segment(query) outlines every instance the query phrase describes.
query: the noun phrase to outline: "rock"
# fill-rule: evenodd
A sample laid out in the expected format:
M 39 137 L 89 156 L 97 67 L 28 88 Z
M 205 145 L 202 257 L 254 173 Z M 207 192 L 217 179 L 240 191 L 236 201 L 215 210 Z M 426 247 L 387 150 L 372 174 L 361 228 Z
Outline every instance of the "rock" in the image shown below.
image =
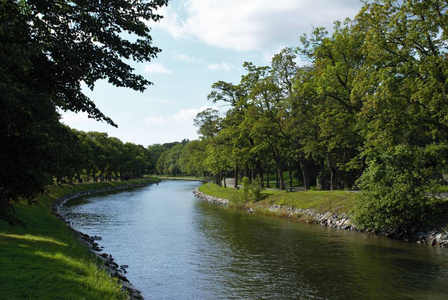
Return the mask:
M 430 246 L 434 246 L 438 243 L 437 242 L 436 238 L 434 238 L 432 239 L 430 244 L 432 245 Z
M 139 300 L 143 300 L 145 299 L 141 296 L 142 295 L 137 293 L 133 293 L 130 295 L 131 299 Z
M 126 265 L 122 265 L 119 267 L 120 271 L 121 271 L 126 274 L 127 273 L 126 269 L 130 266 Z

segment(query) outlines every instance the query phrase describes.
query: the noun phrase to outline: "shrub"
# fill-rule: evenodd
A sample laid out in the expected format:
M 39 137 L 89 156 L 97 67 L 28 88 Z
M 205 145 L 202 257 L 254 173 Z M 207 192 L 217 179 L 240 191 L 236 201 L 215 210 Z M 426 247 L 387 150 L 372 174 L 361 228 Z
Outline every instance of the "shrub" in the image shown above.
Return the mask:
M 248 201 L 259 201 L 263 199 L 264 197 L 262 193 L 263 188 L 261 186 L 261 179 L 259 178 L 254 179 L 252 182 L 246 177 L 244 177 L 242 181 L 243 183 L 243 188 L 242 188 L 246 203 Z
M 358 183 L 362 191 L 353 212 L 354 221 L 360 229 L 375 230 L 388 230 L 402 226 L 412 225 L 431 224 L 433 220 L 436 198 L 427 191 L 434 183 L 434 164 L 431 163 L 433 156 L 431 151 L 426 151 L 430 148 L 415 147 L 406 145 L 392 147 L 389 151 L 377 155 L 368 162 L 368 167 L 361 177 Z

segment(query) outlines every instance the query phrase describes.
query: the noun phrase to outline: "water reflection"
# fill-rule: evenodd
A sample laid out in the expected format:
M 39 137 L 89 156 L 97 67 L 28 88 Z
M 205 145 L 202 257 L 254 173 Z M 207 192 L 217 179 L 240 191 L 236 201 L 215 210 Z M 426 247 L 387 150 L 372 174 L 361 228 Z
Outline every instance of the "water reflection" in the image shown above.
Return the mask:
M 201 201 L 194 198 L 191 192 L 201 184 L 196 182 L 167 181 L 158 185 L 112 195 L 92 197 L 80 201 L 80 205 L 65 206 L 65 212 L 74 223 L 76 228 L 89 234 L 103 236 L 101 243 L 107 253 L 112 253 L 119 264 L 129 264 L 128 277 L 147 299 L 379 299 L 445 299 L 448 292 L 448 250 L 393 241 L 385 238 L 265 217 L 254 215 Z

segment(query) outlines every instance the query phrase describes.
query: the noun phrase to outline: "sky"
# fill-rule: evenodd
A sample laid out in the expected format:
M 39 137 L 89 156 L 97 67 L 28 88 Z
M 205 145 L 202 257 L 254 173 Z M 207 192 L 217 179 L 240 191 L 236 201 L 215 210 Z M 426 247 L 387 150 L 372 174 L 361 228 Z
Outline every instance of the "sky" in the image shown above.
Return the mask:
M 62 122 L 73 128 L 84 131 L 107 132 L 109 136 L 118 138 L 124 142 L 129 142 L 146 146 L 177 141 L 198 139 L 197 129 L 193 123 L 197 113 L 210 107 L 216 108 L 223 114 L 227 109 L 207 100 L 212 84 L 220 80 L 237 84 L 245 73 L 242 66 L 244 62 L 251 62 L 258 66 L 269 66 L 273 56 L 285 47 L 296 47 L 300 45 L 300 37 L 304 34 L 309 35 L 314 27 L 325 27 L 331 31 L 334 21 L 354 17 L 361 8 L 361 3 L 357 0 L 171 0 L 167 6 L 157 11 L 165 17 L 159 22 L 148 23 L 154 45 L 162 49 L 157 58 L 150 62 L 142 63 L 129 62 L 136 72 L 144 76 L 153 83 L 143 93 L 123 88 L 117 88 L 105 81 L 97 82 L 94 90 L 84 89 L 85 94 L 91 98 L 102 112 L 118 124 L 118 128 L 90 119 L 83 113 L 62 113 Z

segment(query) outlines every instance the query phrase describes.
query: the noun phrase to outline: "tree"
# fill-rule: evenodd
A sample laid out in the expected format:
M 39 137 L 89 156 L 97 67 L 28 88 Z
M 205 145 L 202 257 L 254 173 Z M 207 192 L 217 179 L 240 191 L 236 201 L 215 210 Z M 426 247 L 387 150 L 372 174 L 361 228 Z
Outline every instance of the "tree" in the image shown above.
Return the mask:
M 363 137 L 358 129 L 356 117 L 362 107 L 361 100 L 352 96 L 353 87 L 361 66 L 364 61 L 364 55 L 360 50 L 364 42 L 364 32 L 355 30 L 352 22 L 348 18 L 344 23 L 335 22 L 334 32 L 330 37 L 324 28 L 315 28 L 313 35 L 309 40 L 305 35 L 302 39 L 302 53 L 311 60 L 315 74 L 312 78 L 314 82 L 315 91 L 322 102 L 315 116 L 319 129 L 319 142 L 324 151 L 325 158 L 330 175 L 330 186 L 331 190 L 343 187 L 353 187 L 357 174 L 356 169 L 360 169 L 359 158 L 359 151 L 363 144 Z M 321 173 L 325 172 L 322 167 Z
M 15 220 L 10 203 L 21 198 L 32 199 L 52 178 L 52 157 L 49 156 L 52 142 L 52 137 L 61 127 L 57 110 L 80 112 L 87 112 L 90 117 L 116 126 L 112 120 L 103 114 L 81 90 L 82 83 L 92 90 L 97 81 L 106 79 L 113 85 L 143 91 L 150 82 L 140 75 L 134 74 L 132 67 L 127 64 L 125 60 L 146 61 L 155 57 L 160 50 L 152 45 L 149 26 L 145 22 L 158 20 L 162 17 L 154 12 L 159 8 L 167 4 L 168 0 L 140 1 L 114 0 L 106 1 L 63 0 L 0 1 L 0 94 L 2 98 L 0 106 L 3 115 L 1 123 L 0 138 L 2 142 L 0 173 L 2 177 L 0 183 L 0 218 L 13 224 Z M 123 38 L 124 33 L 129 34 L 130 40 Z
M 153 174 L 157 174 L 157 163 L 162 153 L 168 150 L 166 146 L 158 144 L 154 144 L 152 145 L 147 147 L 149 157 L 150 161 L 150 170 Z
M 204 176 L 205 167 L 204 164 L 204 154 L 206 150 L 206 142 L 203 140 L 193 140 L 185 145 L 180 156 L 179 161 L 180 168 L 182 173 L 189 174 L 195 176 Z
M 447 36 L 446 17 L 448 10 L 448 3 L 441 1 L 406 0 L 408 1 L 384 0 L 365 4 L 356 18 L 358 31 L 364 31 L 366 36 L 363 48 L 366 58 L 354 89 L 354 95 L 363 101 L 363 107 L 358 119 L 363 126 L 366 140 L 364 153 L 367 159 L 368 167 L 360 180 L 360 186 L 364 188 L 361 204 L 357 211 L 359 225 L 369 229 L 382 229 L 389 227 L 430 221 L 424 218 L 431 200 L 427 193 L 436 175 L 446 171 L 446 147 L 448 135 L 448 122 L 446 116 L 448 112 L 447 94 L 448 90 L 447 77 L 448 71 L 446 47 L 448 41 Z
M 448 147 L 444 146 L 421 147 L 405 145 L 392 146 L 387 152 L 382 152 L 370 157 L 368 161 L 369 167 L 364 173 L 360 185 L 362 192 L 354 212 L 354 220 L 361 229 L 365 229 L 389 232 L 398 227 L 414 228 L 418 226 L 431 224 L 435 219 L 436 207 L 435 203 L 440 200 L 428 193 L 428 188 L 435 184 L 436 165 L 441 163 L 439 154 L 442 152 L 446 158 Z M 441 162 L 447 163 L 444 157 Z
M 194 125 L 198 128 L 197 132 L 204 138 L 210 138 L 214 137 L 218 134 L 220 127 L 219 129 L 221 119 L 217 110 L 212 108 L 208 108 L 203 111 L 198 113 L 194 121 Z
M 35 80 L 39 82 L 40 88 L 45 90 L 57 106 L 64 110 L 70 110 L 75 112 L 84 111 L 88 113 L 90 117 L 107 122 L 114 125 L 113 121 L 101 113 L 94 104 L 80 89 L 83 81 L 90 89 L 94 88 L 96 81 L 106 79 L 115 86 L 126 87 L 141 91 L 151 83 L 142 76 L 133 73 L 133 68 L 126 63 L 123 59 L 131 59 L 137 61 L 146 61 L 155 57 L 160 50 L 152 45 L 150 33 L 150 29 L 145 22 L 150 21 L 157 21 L 162 17 L 154 12 L 160 7 L 167 4 L 167 0 L 143 1 L 139 0 L 135 1 L 120 0 L 104 1 L 65 0 L 30 0 L 26 1 L 13 1 L 2 6 L 13 6 L 17 15 L 12 17 L 28 30 L 22 33 L 33 52 L 32 64 Z M 128 33 L 132 38 L 124 39 L 120 33 Z
M 275 162 L 276 167 L 281 189 L 285 189 L 285 184 L 283 176 L 283 172 L 285 163 L 285 144 L 289 142 L 289 138 L 285 133 L 283 129 L 283 119 L 282 112 L 284 107 L 282 103 L 284 99 L 282 89 L 274 82 L 275 77 L 271 76 L 270 67 L 256 67 L 252 65 L 246 65 L 249 72 L 244 78 L 242 82 L 250 87 L 249 98 L 253 104 L 247 112 L 246 120 L 251 122 L 250 138 L 254 140 L 254 148 L 261 152 L 262 149 L 268 149 Z M 264 178 L 261 168 L 261 158 L 256 161 L 260 164 L 257 167 L 260 179 Z

